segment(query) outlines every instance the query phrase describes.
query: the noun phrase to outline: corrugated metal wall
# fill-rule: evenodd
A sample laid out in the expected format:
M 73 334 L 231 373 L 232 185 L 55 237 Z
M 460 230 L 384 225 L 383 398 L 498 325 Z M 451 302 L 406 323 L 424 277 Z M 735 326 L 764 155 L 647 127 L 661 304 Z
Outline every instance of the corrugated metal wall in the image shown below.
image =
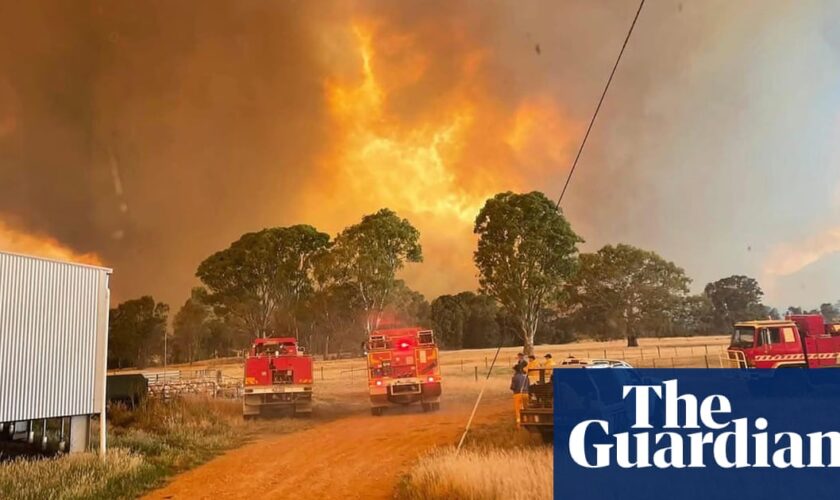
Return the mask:
M 103 408 L 101 393 L 107 353 L 108 277 L 110 270 L 33 258 L 0 252 L 0 422 L 97 413 Z

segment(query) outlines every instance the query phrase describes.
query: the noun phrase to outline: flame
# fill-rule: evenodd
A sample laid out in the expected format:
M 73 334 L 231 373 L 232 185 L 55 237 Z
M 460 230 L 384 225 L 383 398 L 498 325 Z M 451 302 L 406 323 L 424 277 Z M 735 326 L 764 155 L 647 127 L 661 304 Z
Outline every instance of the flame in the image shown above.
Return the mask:
M 468 223 L 475 217 L 487 193 L 469 193 L 458 187 L 458 181 L 449 166 L 449 159 L 457 156 L 466 131 L 473 122 L 472 104 L 468 102 L 452 110 L 440 123 L 425 123 L 412 127 L 404 127 L 389 118 L 385 107 L 387 95 L 374 71 L 376 57 L 372 44 L 373 36 L 369 29 L 357 25 L 352 29 L 359 44 L 358 49 L 362 64 L 362 77 L 360 83 L 348 85 L 331 82 L 327 83 L 327 99 L 332 116 L 339 130 L 346 131 L 340 141 L 340 153 L 332 161 L 341 166 L 339 184 L 351 193 L 364 193 L 366 197 L 374 199 L 384 206 L 407 209 L 415 213 L 450 216 Z M 404 83 L 415 81 L 422 76 L 423 63 L 411 65 L 411 72 L 395 79 Z
M 544 95 L 526 98 L 516 109 L 511 130 L 505 140 L 520 158 L 527 158 L 529 162 L 549 167 L 556 173 L 565 166 L 565 162 L 571 153 L 574 145 L 568 138 L 576 136 L 577 126 L 565 118 L 559 111 L 557 106 L 550 97 Z
M 78 253 L 49 236 L 35 234 L 16 229 L 0 220 L 0 250 L 63 261 L 95 265 L 103 265 L 100 257 L 93 253 Z
M 576 139 L 578 127 L 568 121 L 550 96 L 536 96 L 510 101 L 494 94 L 484 67 L 489 55 L 456 35 L 437 33 L 441 37 L 452 36 L 452 48 L 445 65 L 422 38 L 411 33 L 390 31 L 387 23 L 355 22 L 348 31 L 353 44 L 342 44 L 340 61 L 355 60 L 355 67 L 350 76 L 332 76 L 325 81 L 325 100 L 330 126 L 330 145 L 324 155 L 317 187 L 303 190 L 307 196 L 301 204 L 302 213 L 330 231 L 356 221 L 361 214 L 386 206 L 408 218 L 421 232 L 426 258 L 425 265 L 408 269 L 404 276 L 411 285 L 429 295 L 463 290 L 476 282 L 471 256 L 475 243 L 471 224 L 487 199 L 500 191 L 525 191 L 546 185 L 545 176 L 561 176 L 568 164 L 569 141 Z

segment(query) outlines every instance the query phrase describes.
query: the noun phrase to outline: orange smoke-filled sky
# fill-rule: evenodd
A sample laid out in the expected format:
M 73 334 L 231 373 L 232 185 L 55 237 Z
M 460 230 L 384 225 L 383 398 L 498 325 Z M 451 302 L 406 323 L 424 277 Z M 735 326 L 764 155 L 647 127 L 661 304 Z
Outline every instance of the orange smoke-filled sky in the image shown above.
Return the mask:
M 498 192 L 540 190 L 556 197 L 637 4 L 633 2 L 266 2 L 261 0 L 119 3 L 96 0 L 78 3 L 45 1 L 0 3 L 0 248 L 39 254 L 58 247 L 68 258 L 98 258 L 114 269 L 113 288 L 116 301 L 149 293 L 177 307 L 187 298 L 198 262 L 248 230 L 307 222 L 332 234 L 385 205 L 411 220 L 421 231 L 426 262 L 406 269 L 406 280 L 429 297 L 476 287 L 471 224 L 484 199 Z M 839 205 L 834 201 L 840 182 L 836 144 L 839 111 L 836 28 L 824 21 L 836 7 L 817 1 L 795 8 L 781 1 L 754 5 L 720 1 L 695 4 L 673 0 L 646 6 L 563 207 L 574 228 L 587 240 L 584 251 L 621 241 L 652 249 L 686 268 L 699 290 L 707 282 L 732 273 L 753 274 L 765 283 L 771 305 L 812 304 L 840 299 L 840 289 L 812 275 L 840 277 L 838 246 L 833 244 Z

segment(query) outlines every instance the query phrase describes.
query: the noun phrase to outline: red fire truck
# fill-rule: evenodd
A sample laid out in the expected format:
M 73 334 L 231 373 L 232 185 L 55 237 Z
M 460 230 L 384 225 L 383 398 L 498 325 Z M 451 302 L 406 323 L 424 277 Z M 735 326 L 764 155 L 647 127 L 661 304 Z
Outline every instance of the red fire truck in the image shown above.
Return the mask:
M 369 389 L 372 415 L 381 415 L 389 405 L 408 405 L 420 401 L 425 412 L 439 409 L 441 390 L 441 380 L 438 351 L 432 331 L 413 327 L 396 329 L 378 330 L 371 333 L 367 345 L 367 356 Z
M 261 415 L 265 415 L 273 411 L 306 416 L 311 415 L 312 407 L 313 363 L 311 356 L 305 355 L 294 338 L 260 338 L 255 339 L 245 360 L 244 373 L 243 415 L 246 419 Z
M 794 368 L 807 366 L 814 368 L 840 365 L 840 323 L 826 323 L 821 315 L 792 315 L 783 320 L 751 321 L 736 323 L 727 356 L 732 366 L 743 368 Z

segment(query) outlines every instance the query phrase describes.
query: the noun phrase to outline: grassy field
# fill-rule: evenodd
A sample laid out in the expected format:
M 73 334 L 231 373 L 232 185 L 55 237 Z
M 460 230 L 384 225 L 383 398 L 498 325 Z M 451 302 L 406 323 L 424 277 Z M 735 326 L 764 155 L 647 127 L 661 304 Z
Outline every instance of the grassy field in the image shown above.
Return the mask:
M 313 424 L 309 421 L 288 419 L 254 422 L 244 422 L 241 416 L 241 404 L 237 401 L 204 399 L 199 398 L 167 401 L 148 400 L 137 411 L 129 411 L 120 407 L 112 408 L 109 417 L 109 453 L 104 461 L 94 454 L 67 455 L 46 459 L 18 459 L 0 464 L 0 499 L 105 499 L 134 498 L 149 489 L 159 485 L 169 476 L 197 465 L 225 450 L 239 445 L 262 434 L 271 433 L 292 432 Z
M 555 345 L 540 345 L 535 347 L 535 354 L 541 358 L 544 354 L 551 353 L 556 362 L 570 355 L 580 358 L 600 358 L 623 359 L 638 367 L 690 367 L 719 367 L 719 356 L 724 353 L 729 341 L 728 335 L 657 338 L 639 339 L 640 347 L 628 348 L 625 340 L 615 340 L 603 342 L 586 341 Z M 336 380 L 364 390 L 366 379 L 366 363 L 363 356 L 350 359 L 320 361 L 316 357 L 314 377 L 317 385 L 322 381 Z M 479 375 L 485 373 L 492 361 L 497 349 L 468 349 L 440 352 L 442 375 L 474 375 L 476 368 Z M 168 371 L 220 370 L 225 377 L 242 378 L 242 359 L 224 359 L 202 361 L 190 364 L 169 365 Z M 511 367 L 521 347 L 503 347 L 499 354 L 496 366 L 501 369 Z M 157 367 L 144 370 L 148 373 L 161 372 L 162 368 Z M 131 370 L 123 370 L 119 373 L 131 373 Z
M 192 398 L 166 402 L 150 400 L 133 413 L 118 407 L 109 412 L 109 453 L 106 462 L 91 454 L 36 460 L 19 459 L 0 463 L 0 499 L 88 499 L 132 498 L 163 483 L 168 477 L 202 463 L 222 452 L 261 436 L 297 431 L 330 419 L 368 411 L 366 367 L 364 358 L 342 360 L 316 361 L 314 415 L 312 420 L 279 419 L 244 422 L 241 416 L 241 401 L 235 400 Z M 419 460 L 399 485 L 399 498 L 551 498 L 551 448 L 539 444 L 525 432 L 514 429 L 512 419 L 472 430 L 464 450 L 456 454 L 453 448 L 439 448 Z M 626 348 L 623 341 L 577 343 L 536 347 L 538 357 L 549 351 L 558 361 L 568 356 L 626 359 L 636 366 L 715 366 L 728 341 L 725 336 L 653 339 L 641 339 L 641 348 Z M 441 351 L 441 367 L 444 379 L 445 401 L 470 403 L 476 397 L 496 349 Z M 507 399 L 511 365 L 519 348 L 502 348 L 492 375 L 486 385 L 485 398 Z M 168 371 L 219 370 L 227 377 L 242 377 L 242 360 L 216 360 L 168 367 Z
M 403 477 L 396 492 L 397 498 L 402 500 L 439 499 L 520 499 L 527 500 L 550 499 L 553 495 L 552 449 L 524 430 L 516 430 L 511 421 L 500 421 L 493 425 L 485 425 L 472 431 L 460 453 L 453 446 L 435 449 L 418 460 Z M 584 342 L 554 346 L 539 346 L 536 350 L 539 355 L 550 351 L 557 361 L 572 354 L 579 358 L 608 358 L 623 359 L 638 367 L 718 367 L 720 357 L 728 344 L 728 337 L 724 336 L 655 339 L 642 339 L 638 348 L 626 348 L 623 341 L 603 342 Z M 493 354 L 485 350 L 444 352 L 444 365 L 450 373 L 459 373 L 462 359 L 467 366 L 483 365 L 484 357 Z M 507 368 L 516 352 L 516 348 L 503 350 L 499 360 L 502 367 Z M 506 368 L 499 372 L 506 378 L 510 373 Z M 498 382 L 490 384 L 498 392 Z
M 433 450 L 419 459 L 403 477 L 398 486 L 396 496 L 399 500 L 488 499 L 539 500 L 552 498 L 553 479 L 552 468 L 553 453 L 551 447 L 544 445 L 525 431 L 516 430 L 509 422 L 498 422 L 494 424 L 476 427 L 460 452 L 453 446 Z

